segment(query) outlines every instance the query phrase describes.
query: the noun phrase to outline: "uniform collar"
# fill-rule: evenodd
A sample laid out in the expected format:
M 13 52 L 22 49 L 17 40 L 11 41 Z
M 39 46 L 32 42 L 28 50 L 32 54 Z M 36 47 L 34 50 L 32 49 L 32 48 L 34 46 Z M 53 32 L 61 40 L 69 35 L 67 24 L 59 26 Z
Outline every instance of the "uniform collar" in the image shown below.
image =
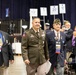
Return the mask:
M 54 28 L 54 32 L 56 33 L 60 33 L 60 31 L 57 32 Z
M 36 32 L 34 33 L 39 32 L 39 28 L 37 32 L 33 27 L 32 29 Z

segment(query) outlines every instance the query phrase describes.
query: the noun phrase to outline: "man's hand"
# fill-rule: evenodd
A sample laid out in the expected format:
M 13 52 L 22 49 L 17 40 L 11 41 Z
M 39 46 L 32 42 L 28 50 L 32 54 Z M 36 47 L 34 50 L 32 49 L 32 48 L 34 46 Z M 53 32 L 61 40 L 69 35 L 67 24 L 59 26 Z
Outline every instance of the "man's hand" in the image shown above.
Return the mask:
M 64 64 L 67 64 L 68 63 L 65 59 L 64 62 Z
M 24 61 L 26 64 L 29 64 L 30 62 L 28 59 Z
M 9 60 L 9 61 L 12 65 L 14 62 L 14 60 Z
M 60 29 L 61 32 L 64 32 L 64 29 Z

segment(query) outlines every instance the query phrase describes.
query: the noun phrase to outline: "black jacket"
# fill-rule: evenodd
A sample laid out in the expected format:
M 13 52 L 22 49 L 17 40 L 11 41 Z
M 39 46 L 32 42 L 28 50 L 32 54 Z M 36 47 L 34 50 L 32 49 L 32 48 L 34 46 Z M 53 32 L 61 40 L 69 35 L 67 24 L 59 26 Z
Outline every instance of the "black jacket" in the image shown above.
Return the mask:
M 76 38 L 74 40 L 75 42 L 75 46 L 72 46 L 73 50 L 73 53 L 76 57 Z
M 74 30 L 70 29 L 66 31 L 65 30 L 65 34 L 69 37 L 71 38 L 66 39 L 66 51 L 69 52 L 67 51 L 72 51 L 72 46 L 71 41 L 73 33 L 73 31 Z
M 0 56 L 0 65 L 1 67 L 4 63 L 4 66 L 7 66 L 8 68 L 9 64 L 9 60 L 14 60 L 12 49 L 10 42 L 9 44 L 10 40 L 9 41 L 10 37 L 9 36 L 6 32 L 0 31 L 2 34 L 4 41 L 1 49 Z
M 54 31 L 48 31 L 50 32 L 46 33 L 47 37 L 48 47 L 49 51 L 50 61 L 51 62 L 53 67 L 55 67 L 57 65 L 57 61 L 60 65 L 60 66 L 64 66 L 64 61 L 66 56 L 65 55 L 64 45 L 66 40 L 66 35 L 62 32 L 60 32 L 60 38 L 61 36 L 60 40 L 61 46 L 60 54 L 58 55 L 55 53 L 56 49 L 56 43 L 55 36 L 56 38 Z

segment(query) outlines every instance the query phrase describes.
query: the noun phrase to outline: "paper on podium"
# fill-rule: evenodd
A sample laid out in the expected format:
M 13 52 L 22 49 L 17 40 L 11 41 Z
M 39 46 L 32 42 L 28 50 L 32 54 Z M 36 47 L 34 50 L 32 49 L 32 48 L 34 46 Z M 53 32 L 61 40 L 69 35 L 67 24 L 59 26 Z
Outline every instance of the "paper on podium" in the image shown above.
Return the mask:
M 39 75 L 46 75 L 49 71 L 51 67 L 51 63 L 48 61 L 50 60 L 47 61 L 43 64 L 39 66 L 37 70 L 38 74 Z

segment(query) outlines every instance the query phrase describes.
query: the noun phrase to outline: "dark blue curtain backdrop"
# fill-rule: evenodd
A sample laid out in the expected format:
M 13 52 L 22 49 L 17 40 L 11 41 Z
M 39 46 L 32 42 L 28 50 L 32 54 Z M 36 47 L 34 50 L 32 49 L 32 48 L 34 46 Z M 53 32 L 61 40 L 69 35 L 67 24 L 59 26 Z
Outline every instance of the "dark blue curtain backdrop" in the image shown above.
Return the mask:
M 38 10 L 38 18 L 39 16 L 42 20 L 44 18 L 40 16 L 40 7 L 47 7 L 48 11 L 47 9 L 48 13 L 48 16 L 46 16 L 46 23 L 48 19 L 48 21 L 49 21 L 51 26 L 52 26 L 53 18 L 54 20 L 53 16 L 50 15 L 50 6 L 53 5 L 59 5 L 59 3 L 65 3 L 66 5 L 66 14 L 64 14 L 64 19 L 69 20 L 71 22 L 72 26 L 73 29 L 76 24 L 76 0 L 0 0 L 0 19 L 13 19 L 11 20 L 20 19 L 24 19 L 28 21 L 29 21 L 29 9 L 32 8 L 37 8 Z M 6 8 L 9 8 L 9 17 L 7 17 L 9 18 L 5 17 L 6 13 L 5 9 L 6 11 Z M 56 18 L 60 18 L 62 22 L 62 15 L 60 14 L 56 16 Z

